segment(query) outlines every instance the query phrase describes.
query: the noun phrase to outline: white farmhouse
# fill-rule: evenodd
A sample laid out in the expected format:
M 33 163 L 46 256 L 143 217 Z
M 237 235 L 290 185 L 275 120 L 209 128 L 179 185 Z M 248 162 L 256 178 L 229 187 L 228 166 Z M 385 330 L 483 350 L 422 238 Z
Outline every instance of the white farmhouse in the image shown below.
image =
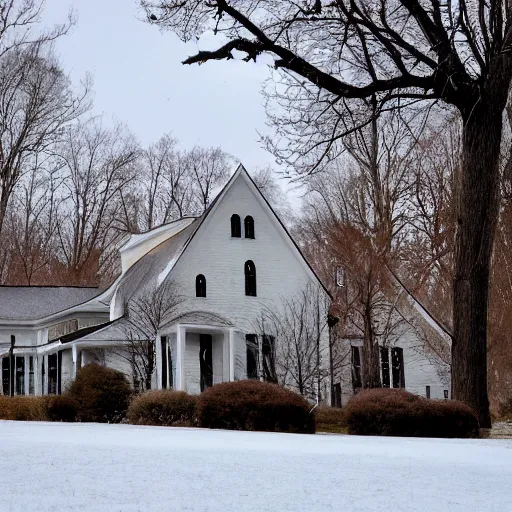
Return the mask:
M 141 314 L 134 318 L 132 304 L 143 304 L 147 307 L 145 321 L 155 325 L 156 359 L 149 373 L 151 388 L 173 388 L 196 394 L 215 383 L 276 375 L 289 387 L 300 388 L 294 372 L 301 358 L 309 364 L 308 396 L 341 405 L 359 388 L 361 375 L 361 340 L 355 335 L 342 341 L 348 355 L 344 362 L 334 368 L 328 324 L 329 294 L 289 234 L 244 168 L 240 166 L 206 212 L 199 218 L 184 218 L 141 234 L 131 235 L 121 248 L 122 273 L 107 290 L 81 287 L 0 287 L 0 352 L 2 375 L 1 393 L 34 395 L 62 393 L 84 365 L 95 361 L 120 370 L 137 386 L 143 378 L 135 369 L 134 345 L 152 338 L 142 326 Z M 406 324 L 394 344 L 381 350 L 382 381 L 391 387 L 404 387 L 414 392 L 440 398 L 449 386 L 449 378 L 435 351 L 426 350 L 424 340 L 418 333 L 438 329 L 437 325 L 429 326 L 418 309 L 419 329 Z M 285 316 L 300 297 L 315 297 L 314 309 L 320 328 L 311 330 L 311 325 L 293 326 L 287 321 L 288 328 L 306 332 L 315 346 L 294 359 L 289 342 L 276 349 L 276 334 L 261 319 L 270 312 L 277 318 Z M 158 309 L 152 301 L 161 301 L 167 293 L 180 298 L 157 321 Z M 300 320 L 311 323 L 311 315 L 307 314 Z M 276 371 L 276 356 L 281 358 Z M 297 339 L 293 331 L 288 339 Z
M 130 352 L 129 345 L 144 337 L 130 317 L 129 304 L 149 298 L 163 288 L 179 295 L 180 299 L 173 310 L 174 316 L 159 323 L 156 338 L 156 367 L 152 375 L 152 388 L 172 388 L 197 393 L 215 383 L 250 378 L 261 378 L 266 367 L 273 363 L 269 360 L 275 339 L 258 331 L 263 311 L 278 311 L 284 299 L 292 297 L 306 289 L 318 289 L 323 296 L 321 318 L 326 320 L 329 301 L 328 294 L 288 233 L 245 170 L 241 165 L 206 212 L 200 218 L 184 218 L 142 234 L 132 235 L 121 249 L 122 273 L 107 290 L 63 287 L 0 287 L 0 355 L 2 359 L 2 390 L 5 395 L 13 389 L 16 394 L 50 394 L 63 392 L 81 367 L 101 357 L 103 363 L 120 370 L 133 377 L 132 363 L 122 350 Z M 327 368 L 328 330 L 322 329 L 319 339 L 320 366 Z M 11 336 L 14 342 L 13 357 L 9 357 Z

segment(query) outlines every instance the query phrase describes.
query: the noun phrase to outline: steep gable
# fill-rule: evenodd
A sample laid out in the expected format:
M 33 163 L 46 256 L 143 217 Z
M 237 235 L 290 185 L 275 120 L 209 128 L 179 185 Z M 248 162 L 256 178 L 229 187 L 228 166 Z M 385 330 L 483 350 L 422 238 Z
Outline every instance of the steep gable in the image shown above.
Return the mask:
M 309 274 L 310 278 L 317 282 L 330 297 L 329 292 L 304 256 L 284 225 L 254 182 L 241 163 L 236 171 L 200 219 L 194 232 L 187 242 L 179 257 L 185 257 L 187 248 L 197 236 L 209 236 L 204 234 L 206 225 L 218 222 L 224 224 L 228 223 L 225 232 L 229 234 L 231 214 L 236 214 L 240 216 L 242 225 L 242 238 L 244 238 L 244 231 L 243 226 L 245 217 L 249 215 L 255 220 L 256 239 L 258 239 L 258 217 L 267 219 L 274 226 L 274 234 L 279 236 L 281 242 L 286 244 L 294 258 L 301 264 L 305 272 Z M 160 283 L 169 276 L 162 273 L 159 278 Z M 228 203 L 235 203 L 229 211 Z

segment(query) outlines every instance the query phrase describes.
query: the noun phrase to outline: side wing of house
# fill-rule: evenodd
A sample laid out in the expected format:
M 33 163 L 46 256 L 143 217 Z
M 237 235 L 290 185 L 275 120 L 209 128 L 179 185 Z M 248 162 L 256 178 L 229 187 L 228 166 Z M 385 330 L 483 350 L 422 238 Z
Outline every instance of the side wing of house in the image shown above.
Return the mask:
M 383 387 L 396 388 L 403 388 L 412 393 L 432 399 L 450 398 L 449 338 L 446 334 L 432 325 L 409 301 L 401 300 L 397 306 L 400 310 L 393 321 L 396 326 L 393 332 L 385 339 L 379 339 L 379 357 L 381 382 Z M 333 356 L 338 363 L 334 376 L 335 396 L 339 396 L 338 405 L 344 405 L 354 393 L 361 389 L 363 367 L 362 338 L 355 336 L 340 339 Z

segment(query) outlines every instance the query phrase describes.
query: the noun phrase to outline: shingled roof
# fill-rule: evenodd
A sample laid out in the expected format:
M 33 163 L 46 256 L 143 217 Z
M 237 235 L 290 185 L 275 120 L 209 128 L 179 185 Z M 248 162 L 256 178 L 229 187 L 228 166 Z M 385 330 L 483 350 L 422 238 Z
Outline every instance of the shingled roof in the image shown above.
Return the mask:
M 16 320 L 30 320 L 41 319 L 64 310 L 83 303 L 93 298 L 99 294 L 101 290 L 95 287 L 70 287 L 48 286 L 0 286 L 0 321 L 5 320 L 11 321 Z

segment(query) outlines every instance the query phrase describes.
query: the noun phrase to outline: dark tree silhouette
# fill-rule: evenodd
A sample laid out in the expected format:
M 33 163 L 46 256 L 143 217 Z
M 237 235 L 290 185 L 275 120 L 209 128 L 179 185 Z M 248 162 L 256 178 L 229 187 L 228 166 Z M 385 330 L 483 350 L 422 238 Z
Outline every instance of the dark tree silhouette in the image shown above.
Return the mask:
M 499 209 L 499 154 L 503 132 L 502 117 L 506 105 L 511 78 L 512 6 L 508 0 L 462 0 L 457 2 L 433 0 L 316 0 L 297 2 L 290 0 L 270 0 L 263 2 L 252 0 L 189 0 L 143 1 L 142 4 L 153 21 L 172 30 L 186 41 L 210 29 L 224 36 L 223 44 L 215 51 L 201 51 L 185 60 L 186 64 L 233 58 L 235 50 L 245 53 L 245 60 L 250 61 L 265 53 L 275 57 L 274 65 L 287 78 L 289 99 L 290 108 L 297 110 L 294 127 L 310 134 L 318 126 L 320 117 L 304 108 L 307 96 L 336 119 L 330 136 L 315 143 L 315 149 L 321 149 L 317 163 L 310 166 L 309 171 L 314 170 L 320 161 L 331 156 L 337 141 L 345 134 L 370 121 L 361 105 L 368 101 L 376 103 L 378 112 L 430 101 L 438 101 L 456 107 L 463 121 L 462 169 L 455 180 L 456 219 L 455 272 L 453 287 L 454 333 L 452 351 L 452 391 L 454 397 L 465 401 L 476 409 L 483 428 L 490 425 L 487 388 L 487 320 L 489 269 Z

